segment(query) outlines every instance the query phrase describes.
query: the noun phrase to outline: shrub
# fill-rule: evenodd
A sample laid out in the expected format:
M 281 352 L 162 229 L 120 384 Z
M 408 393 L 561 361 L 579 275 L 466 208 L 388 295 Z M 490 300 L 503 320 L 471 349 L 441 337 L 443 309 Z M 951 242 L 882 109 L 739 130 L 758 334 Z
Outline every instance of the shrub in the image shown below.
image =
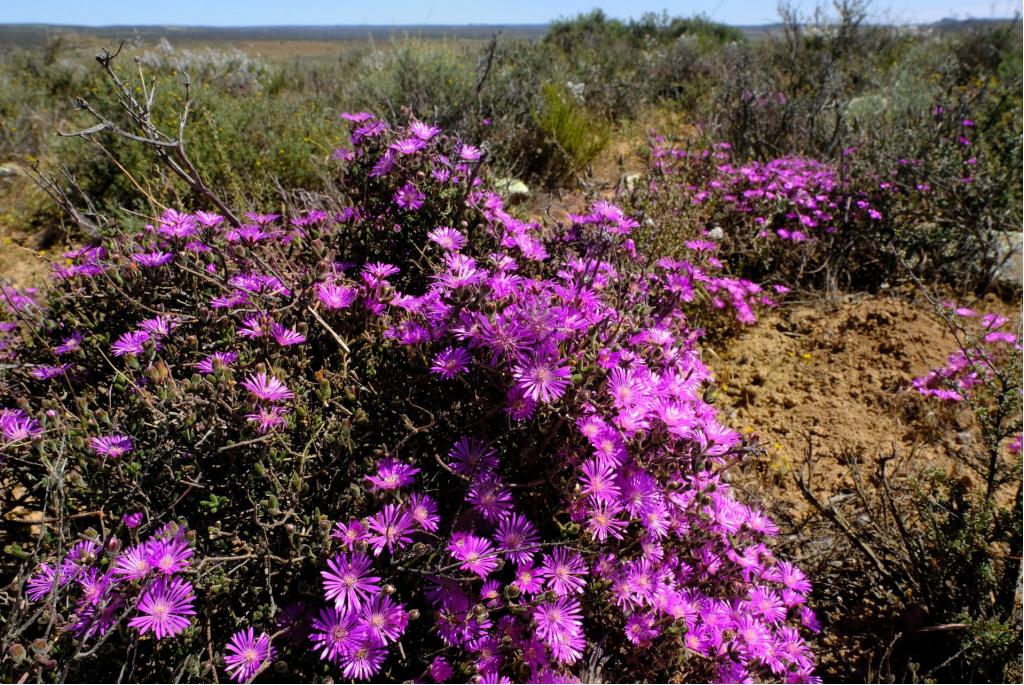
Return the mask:
M 580 173 L 593 162 L 608 143 L 609 135 L 607 125 L 589 118 L 568 91 L 552 84 L 544 84 L 542 91 L 542 106 L 537 118 L 541 130 L 551 144 L 555 146 L 565 167 L 562 173 L 568 175 Z
M 716 275 L 716 263 L 699 244 L 687 258 L 652 260 L 631 243 L 636 222 L 605 201 L 562 225 L 529 223 L 511 215 L 482 181 L 479 150 L 418 121 L 396 130 L 370 114 L 344 115 L 353 123 L 350 145 L 338 151 L 340 196 L 328 212 L 308 207 L 289 216 L 249 213 L 239 226 L 213 213 L 166 211 L 150 225 L 69 253 L 42 294 L 4 290 L 3 444 L 4 510 L 39 511 L 38 536 L 24 536 L 10 549 L 27 560 L 12 572 L 17 595 L 6 602 L 4 670 L 8 679 L 208 679 L 222 664 L 237 681 L 267 669 L 300 680 L 507 677 L 519 680 L 812 679 L 812 659 L 798 629 L 817 625 L 804 600 L 811 586 L 799 570 L 771 553 L 772 521 L 736 500 L 724 473 L 747 449 L 703 398 L 708 372 L 687 319 L 709 291 L 727 290 L 737 308 L 756 304 L 756 289 Z
M 712 238 L 721 249 L 719 253 L 736 274 L 757 280 L 772 277 L 794 285 L 834 285 L 834 279 L 844 278 L 842 285 L 860 284 L 873 266 L 859 261 L 859 250 L 870 251 L 874 246 L 857 247 L 856 242 L 874 231 L 884 217 L 874 206 L 874 196 L 850 186 L 835 166 L 809 158 L 789 157 L 743 163 L 735 159 L 730 143 L 679 146 L 658 135 L 651 140 L 649 173 L 631 199 L 652 221 L 644 237 L 665 251 L 685 249 L 689 240 Z
M 820 582 L 819 600 L 847 618 L 835 631 L 846 650 L 859 638 L 870 660 L 866 676 L 883 680 L 992 681 L 1013 680 L 1020 667 L 1020 556 L 1013 552 L 1022 545 L 1021 458 L 1021 418 L 1019 322 L 946 303 L 938 309 L 959 342 L 946 367 L 935 369 L 912 383 L 939 425 L 962 425 L 959 464 L 951 473 L 930 464 L 920 464 L 895 451 L 876 457 L 873 469 L 866 455 L 848 455 L 849 495 L 822 500 L 815 492 L 812 447 L 808 446 L 808 464 L 795 478 L 805 498 L 816 510 L 819 527 L 812 516 L 801 523 L 801 534 L 819 540 L 831 538 L 828 560 L 806 562 L 819 568 Z M 848 674 L 848 664 L 832 666 Z

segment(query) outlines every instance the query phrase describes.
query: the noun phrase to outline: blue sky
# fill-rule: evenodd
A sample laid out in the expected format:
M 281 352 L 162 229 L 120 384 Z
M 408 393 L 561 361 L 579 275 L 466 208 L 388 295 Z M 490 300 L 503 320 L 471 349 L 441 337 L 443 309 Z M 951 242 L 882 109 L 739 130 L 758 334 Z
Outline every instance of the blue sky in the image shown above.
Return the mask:
M 634 17 L 647 10 L 667 10 L 670 14 L 686 16 L 703 13 L 716 20 L 733 24 L 758 24 L 776 21 L 776 0 L 462 0 L 189 0 L 104 0 L 100 3 L 81 0 L 0 0 L 0 23 L 49 23 L 99 25 L 122 24 L 167 24 L 223 26 L 257 25 L 414 24 L 517 23 L 541 23 L 600 7 L 609 15 L 620 18 Z M 901 23 L 928 22 L 947 17 L 1008 17 L 1021 8 L 1020 2 L 1008 0 L 875 0 L 872 7 L 875 19 Z M 814 0 L 804 0 L 799 4 L 808 11 L 813 8 Z

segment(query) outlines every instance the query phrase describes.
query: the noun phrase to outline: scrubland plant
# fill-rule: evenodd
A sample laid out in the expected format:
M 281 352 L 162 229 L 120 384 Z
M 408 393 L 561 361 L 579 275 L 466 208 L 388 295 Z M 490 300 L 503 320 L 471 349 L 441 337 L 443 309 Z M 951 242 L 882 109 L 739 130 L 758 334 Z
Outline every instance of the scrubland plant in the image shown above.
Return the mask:
M 727 142 L 686 141 L 679 143 L 657 135 L 650 142 L 648 172 L 631 196 L 632 204 L 650 220 L 643 237 L 664 250 L 684 248 L 691 239 L 710 239 L 735 274 L 761 279 L 773 276 L 794 284 L 834 285 L 837 278 L 854 279 L 859 275 L 858 268 L 843 251 L 854 236 L 869 233 L 885 219 L 874 206 L 872 194 L 858 190 L 843 179 L 838 167 L 809 158 L 782 157 L 764 161 L 742 161 L 734 156 L 732 146 Z
M 483 181 L 480 150 L 416 119 L 397 129 L 368 113 L 344 114 L 352 129 L 348 145 L 335 151 L 344 206 L 287 215 L 247 213 L 235 224 L 216 212 L 167 210 L 151 223 L 66 254 L 41 293 L 4 290 L 3 443 L 4 512 L 33 512 L 8 550 L 23 558 L 5 602 L 4 671 L 10 679 L 210 679 L 222 668 L 241 682 L 267 669 L 297 679 L 712 680 L 813 680 L 813 661 L 801 631 L 818 627 L 805 599 L 811 586 L 799 569 L 771 553 L 772 521 L 736 500 L 723 474 L 748 449 L 703 397 L 709 379 L 689 316 L 719 290 L 744 319 L 752 315 L 758 290 L 720 275 L 704 244 L 670 260 L 639 252 L 630 236 L 638 223 L 605 201 L 556 225 L 516 219 Z
M 774 276 L 794 285 L 850 289 L 893 285 L 905 276 L 904 261 L 928 283 L 942 283 L 964 291 L 986 292 L 1012 255 L 1003 246 L 1020 214 L 1019 165 L 1006 158 L 1006 150 L 1019 150 L 1019 143 L 998 120 L 1012 104 L 995 105 L 973 100 L 989 125 L 980 125 L 964 100 L 954 104 L 937 102 L 917 114 L 926 122 L 908 131 L 880 137 L 866 130 L 833 162 L 792 155 L 750 160 L 739 155 L 731 143 L 710 141 L 707 136 L 674 140 L 656 134 L 649 143 L 647 172 L 630 197 L 632 206 L 652 220 L 646 238 L 667 252 L 695 237 L 713 235 L 722 247 L 720 254 L 737 274 L 758 280 Z
M 948 364 L 914 380 L 907 392 L 925 396 L 923 410 L 942 431 L 957 431 L 958 464 L 951 470 L 926 465 L 895 451 L 872 458 L 860 453 L 845 456 L 851 488 L 824 499 L 815 475 L 813 444 L 809 443 L 806 463 L 795 477 L 799 488 L 818 515 L 802 522 L 803 533 L 830 547 L 827 557 L 814 554 L 805 562 L 816 570 L 824 588 L 816 598 L 845 623 L 840 629 L 847 641 L 861 649 L 859 670 L 870 680 L 991 682 L 1017 679 L 1020 670 L 1022 505 L 1021 494 L 1021 364 L 1020 323 L 1004 316 L 932 300 L 958 342 Z M 850 665 L 828 664 L 828 673 L 847 673 Z

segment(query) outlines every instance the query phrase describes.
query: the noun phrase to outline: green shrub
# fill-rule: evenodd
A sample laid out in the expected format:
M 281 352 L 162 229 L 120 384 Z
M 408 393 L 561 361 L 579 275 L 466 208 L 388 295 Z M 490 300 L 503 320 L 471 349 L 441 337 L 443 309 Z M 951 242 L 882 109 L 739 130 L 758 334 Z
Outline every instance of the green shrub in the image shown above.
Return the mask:
M 568 174 L 580 173 L 594 161 L 607 144 L 609 139 L 609 131 L 607 125 L 588 115 L 581 106 L 567 90 L 553 84 L 545 84 L 542 93 L 543 102 L 537 118 L 541 129 L 564 159 L 564 172 Z

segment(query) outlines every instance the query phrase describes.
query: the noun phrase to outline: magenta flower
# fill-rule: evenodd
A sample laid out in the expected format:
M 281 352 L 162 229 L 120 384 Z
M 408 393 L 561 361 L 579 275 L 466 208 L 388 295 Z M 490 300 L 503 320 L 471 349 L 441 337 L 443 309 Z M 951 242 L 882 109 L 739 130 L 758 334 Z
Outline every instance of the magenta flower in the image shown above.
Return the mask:
M 160 217 L 158 228 L 159 233 L 168 237 L 177 238 L 188 237 L 196 232 L 194 216 L 188 214 L 179 212 L 173 209 L 167 209 Z
M 429 141 L 442 132 L 442 128 L 432 125 L 426 124 L 417 120 L 412 120 L 409 125 L 409 131 L 416 137 L 424 141 Z
M 342 612 L 334 607 L 326 607 L 320 611 L 319 616 L 313 619 L 311 627 L 310 638 L 314 644 L 315 648 L 321 650 L 320 658 L 331 663 L 338 663 L 343 657 L 352 653 L 364 643 L 366 638 L 366 629 L 352 612 Z
M 374 119 L 375 115 L 369 112 L 361 111 L 362 112 L 351 113 L 346 111 L 339 114 L 340 118 L 356 123 L 362 123 Z
M 368 635 L 380 644 L 385 644 L 399 640 L 405 630 L 408 620 L 408 613 L 387 595 L 379 594 L 365 604 L 360 611 L 360 618 L 367 631 Z
M 365 525 L 357 519 L 352 519 L 347 524 L 339 521 L 332 530 L 331 537 L 341 541 L 349 550 L 353 550 L 358 542 L 365 540 L 367 537 L 367 530 Z
M 242 326 L 237 329 L 237 333 L 243 337 L 253 339 L 260 338 L 270 333 L 274 322 L 268 314 L 260 312 L 245 317 L 242 322 Z
M 38 421 L 19 409 L 2 409 L 0 413 L 0 431 L 3 435 L 5 442 L 9 444 L 23 440 L 34 439 L 41 435 L 43 431 Z
M 66 363 L 58 365 L 44 365 L 38 366 L 30 371 L 32 376 L 39 380 L 48 380 L 65 374 L 72 368 L 71 364 Z
M 153 571 L 148 544 L 142 544 L 128 548 L 115 560 L 113 571 L 116 575 L 128 580 L 139 580 L 146 577 Z
M 114 356 L 135 355 L 141 354 L 144 350 L 145 343 L 150 339 L 149 333 L 142 331 L 133 331 L 121 335 L 115 343 L 111 347 L 111 351 Z
M 409 210 L 418 210 L 423 206 L 425 198 L 424 193 L 417 188 L 412 183 L 408 182 L 396 191 L 394 198 L 395 204 L 404 209 Z
M 62 579 L 63 573 L 59 568 L 55 568 L 48 564 L 43 563 L 38 567 L 37 572 L 26 582 L 26 595 L 29 600 L 34 601 L 38 601 L 49 595 L 54 589 L 62 584 Z
M 54 352 L 59 355 L 62 355 L 74 352 L 80 349 L 81 343 L 84 339 L 84 334 L 76 332 L 64 339 L 62 343 L 54 348 Z
M 181 578 L 158 578 L 143 594 L 138 606 L 139 615 L 129 620 L 129 625 L 138 629 L 141 634 L 152 631 L 157 639 L 174 636 L 184 631 L 190 624 L 189 616 L 196 615 L 193 606 L 194 597 L 192 585 Z
M 356 298 L 356 291 L 352 288 L 331 283 L 321 283 L 316 285 L 317 296 L 319 300 L 326 309 L 335 310 L 349 308 Z
M 270 376 L 264 372 L 260 372 L 255 374 L 251 374 L 242 384 L 251 393 L 260 400 L 271 402 L 278 402 L 294 398 L 294 395 L 290 389 L 281 381 L 274 376 Z
M 619 501 L 621 492 L 616 482 L 616 473 L 612 465 L 600 459 L 588 459 L 582 466 L 583 475 L 581 479 L 583 486 L 582 493 L 598 502 L 614 503 Z
M 134 529 L 138 527 L 144 519 L 144 514 L 141 510 L 137 512 L 127 513 L 122 516 L 122 520 L 126 527 L 130 529 Z
M 153 268 L 165 265 L 173 261 L 174 255 L 171 253 L 167 253 L 158 250 L 156 251 L 131 254 L 131 259 L 141 266 L 149 268 Z
M 651 613 L 644 613 L 631 615 L 626 623 L 625 632 L 627 638 L 633 645 L 647 645 L 656 637 L 661 633 L 656 624 L 657 619 L 655 615 Z
M 420 529 L 429 532 L 437 532 L 440 520 L 437 504 L 429 495 L 415 493 L 409 496 L 407 503 L 407 509 L 412 520 L 418 525 Z
M 511 513 L 513 508 L 511 491 L 494 475 L 485 475 L 474 481 L 470 486 L 466 497 L 467 501 L 480 516 L 489 523 L 496 523 L 507 517 Z
M 555 641 L 566 638 L 570 636 L 582 634 L 582 613 L 580 604 L 576 599 L 568 597 L 560 597 L 552 602 L 544 602 L 535 607 L 533 614 L 537 634 L 550 645 Z
M 392 554 L 395 547 L 403 547 L 412 542 L 411 534 L 414 523 L 408 512 L 394 504 L 387 504 L 375 515 L 367 519 L 366 524 L 369 530 L 367 541 L 371 546 L 376 557 L 386 548 Z
M 342 671 L 345 677 L 362 680 L 368 680 L 378 673 L 387 653 L 386 649 L 379 644 L 375 639 L 365 638 L 352 651 L 342 655 Z
M 536 568 L 530 563 L 517 565 L 514 581 L 511 584 L 521 593 L 526 596 L 530 596 L 541 592 L 543 588 L 542 580 L 538 574 Z
M 367 264 L 363 267 L 361 275 L 363 279 L 368 285 L 376 287 L 384 285 L 388 285 L 388 279 L 392 276 L 400 273 L 400 269 L 392 264 L 376 262 Z
M 197 211 L 194 215 L 197 222 L 201 225 L 210 228 L 215 227 L 224 221 L 224 217 L 215 213 L 213 213 L 202 211 Z
M 540 540 L 536 527 L 524 516 L 517 513 L 513 513 L 499 523 L 495 538 L 503 555 L 510 560 L 521 565 L 530 563 Z
M 173 318 L 164 316 L 158 316 L 142 321 L 139 325 L 140 329 L 149 334 L 154 341 L 167 336 L 177 327 L 177 323 Z
M 285 408 L 278 406 L 273 406 L 269 407 L 259 406 L 254 413 L 246 414 L 246 418 L 249 423 L 256 424 L 257 431 L 262 435 L 274 430 L 281 428 L 287 425 L 287 417 L 289 413 Z
M 437 374 L 446 379 L 451 379 L 467 370 L 472 362 L 472 357 L 466 350 L 460 347 L 453 347 L 449 346 L 435 356 L 432 366 L 430 368 L 431 372 Z
M 164 575 L 172 575 L 188 569 L 190 559 L 195 552 L 184 539 L 176 536 L 168 540 L 153 540 L 147 543 L 147 560 L 154 570 Z
M 402 155 L 409 155 L 414 154 L 425 148 L 426 144 L 425 140 L 418 137 L 410 137 L 398 141 L 390 145 L 390 149 Z
M 466 236 L 456 229 L 449 227 L 443 226 L 434 229 L 427 234 L 428 239 L 435 243 L 446 250 L 453 251 L 457 251 L 463 248 L 467 242 Z
M 445 683 L 453 676 L 454 670 L 448 662 L 443 656 L 436 656 L 430 664 L 429 671 L 432 679 L 437 683 Z
M 282 346 L 289 346 L 303 343 L 307 340 L 305 336 L 292 329 L 286 327 L 278 323 L 274 323 L 271 328 L 271 333 L 277 343 Z
M 485 538 L 473 535 L 453 536 L 448 548 L 454 558 L 462 562 L 459 568 L 485 578 L 498 567 L 498 555 L 491 542 Z
M 195 364 L 195 368 L 201 373 L 207 375 L 214 373 L 217 364 L 226 367 L 230 367 L 238 358 L 238 353 L 230 351 L 217 351 L 209 355 L 201 361 Z
M 539 575 L 546 580 L 549 587 L 559 596 L 581 593 L 585 587 L 587 583 L 580 577 L 587 574 L 586 567 L 581 556 L 562 547 L 555 547 L 550 554 L 544 554 L 539 571 Z
M 588 510 L 587 529 L 590 533 L 592 538 L 600 542 L 605 542 L 608 537 L 622 539 L 622 531 L 627 527 L 628 522 L 616 517 L 623 511 L 623 507 L 615 503 L 603 502 L 597 502 Z
M 386 458 L 379 462 L 376 474 L 363 477 L 370 482 L 373 490 L 392 490 L 411 485 L 415 480 L 414 476 L 420 469 L 393 458 Z
M 90 438 L 90 445 L 94 452 L 105 457 L 117 458 L 133 450 L 133 443 L 130 437 L 118 434 L 109 436 L 97 437 Z
M 460 147 L 459 154 L 460 158 L 467 161 L 476 161 L 480 159 L 483 154 L 479 148 L 469 145 L 463 145 Z
M 564 362 L 551 358 L 546 359 L 537 359 L 530 363 L 516 365 L 513 374 L 518 384 L 523 390 L 526 396 L 537 402 L 550 402 L 558 399 L 565 391 L 569 384 L 570 370 L 567 366 L 559 366 Z
M 457 473 L 464 475 L 474 476 L 480 473 L 490 472 L 496 470 L 499 463 L 496 451 L 484 441 L 469 437 L 463 435 L 449 452 L 449 457 L 454 461 L 448 465 Z
M 365 554 L 358 551 L 350 556 L 341 553 L 328 561 L 328 570 L 320 572 L 324 580 L 325 599 L 334 601 L 336 607 L 342 611 L 354 611 L 370 600 L 371 596 L 380 592 L 380 577 L 367 575 L 373 561 Z
M 237 682 L 244 682 L 249 680 L 265 665 L 274 657 L 275 651 L 271 644 L 269 636 L 265 633 L 256 636 L 252 627 L 236 632 L 231 638 L 226 646 L 224 659 L 226 671 Z

